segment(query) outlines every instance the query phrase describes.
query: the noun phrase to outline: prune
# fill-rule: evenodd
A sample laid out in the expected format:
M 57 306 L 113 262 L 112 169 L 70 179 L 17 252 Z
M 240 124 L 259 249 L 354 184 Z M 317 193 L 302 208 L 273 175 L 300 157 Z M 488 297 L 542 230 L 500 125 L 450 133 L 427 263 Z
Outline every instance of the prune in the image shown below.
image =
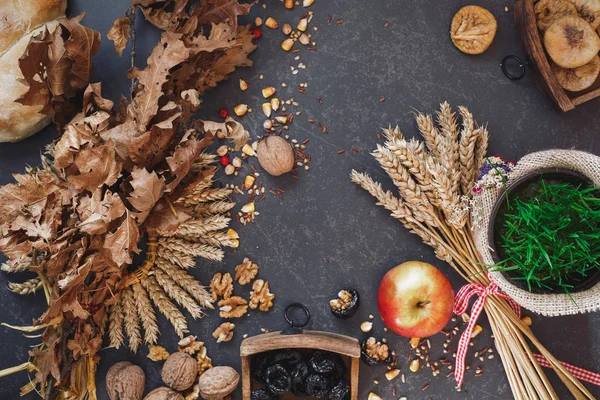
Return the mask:
M 251 369 L 252 371 L 252 377 L 258 381 L 264 383 L 265 381 L 265 371 L 267 367 L 271 364 L 271 358 L 268 353 L 252 357 Z
M 392 356 L 387 345 L 379 342 L 373 337 L 369 337 L 368 339 L 362 342 L 361 349 L 361 358 L 366 364 L 370 366 L 387 363 L 388 364 L 392 362 Z
M 337 298 L 330 301 L 330 310 L 334 316 L 343 319 L 347 319 L 354 315 L 359 308 L 360 298 L 359 293 L 355 289 L 350 288 L 339 291 Z
M 286 369 L 282 365 L 278 364 L 274 364 L 266 369 L 265 376 L 266 387 L 271 393 L 276 394 L 280 394 L 291 391 L 291 383 L 292 383 L 290 375 Z
M 329 394 L 329 381 L 324 375 L 315 374 L 309 375 L 306 379 L 306 389 L 308 394 L 313 397 L 318 398 L 326 398 Z
M 345 380 L 341 380 L 341 381 L 334 385 L 329 394 L 329 400 L 344 400 L 349 393 L 350 389 L 349 383 Z
M 317 350 L 312 355 L 310 358 L 309 363 L 310 368 L 316 373 L 325 374 L 329 373 L 334 370 L 336 364 L 332 357 L 330 353 L 325 352 Z
M 276 400 L 277 398 L 278 397 L 268 392 L 267 390 L 263 389 L 259 389 L 257 390 L 253 390 L 251 393 L 251 400 Z
M 302 356 L 297 350 L 291 350 L 283 350 L 275 353 L 272 360 L 274 364 L 281 364 L 286 363 L 292 365 L 296 364 L 302 360 Z
M 343 360 L 341 356 L 337 354 L 331 354 L 332 360 L 333 361 L 335 365 L 333 369 L 328 375 L 333 381 L 337 381 L 341 379 L 345 376 L 347 369 L 346 365 Z

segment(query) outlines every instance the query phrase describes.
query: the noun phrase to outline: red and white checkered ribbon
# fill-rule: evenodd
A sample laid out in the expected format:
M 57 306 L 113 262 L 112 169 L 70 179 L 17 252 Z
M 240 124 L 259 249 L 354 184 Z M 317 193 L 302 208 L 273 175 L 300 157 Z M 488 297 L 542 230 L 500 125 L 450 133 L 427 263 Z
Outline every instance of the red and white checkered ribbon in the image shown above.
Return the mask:
M 472 306 L 469 322 L 459 341 L 456 355 L 455 370 L 455 375 L 457 387 L 461 387 L 463 381 L 465 369 L 465 360 L 472 332 L 480 315 L 483 310 L 486 299 L 490 295 L 495 295 L 505 299 L 513 310 L 520 318 L 521 312 L 520 305 L 499 289 L 498 285 L 492 281 L 487 287 L 478 283 L 472 283 L 464 286 L 460 289 L 455 298 L 454 309 L 454 313 L 460 316 L 467 311 L 471 297 L 477 295 L 478 297 Z
M 454 313 L 460 316 L 467 311 L 471 297 L 477 295 L 478 297 L 473 305 L 468 325 L 460 338 L 456 355 L 455 372 L 457 387 L 461 387 L 463 381 L 465 369 L 465 360 L 472 332 L 480 315 L 483 310 L 486 299 L 490 295 L 495 295 L 506 300 L 511 308 L 520 318 L 521 314 L 521 309 L 518 303 L 501 291 L 496 283 L 491 281 L 489 285 L 486 287 L 478 283 L 472 283 L 464 286 L 460 289 L 455 298 Z M 572 375 L 578 379 L 595 385 L 600 386 L 600 374 L 560 361 L 559 361 Z M 548 368 L 552 368 L 552 366 L 542 354 L 533 354 L 539 365 Z

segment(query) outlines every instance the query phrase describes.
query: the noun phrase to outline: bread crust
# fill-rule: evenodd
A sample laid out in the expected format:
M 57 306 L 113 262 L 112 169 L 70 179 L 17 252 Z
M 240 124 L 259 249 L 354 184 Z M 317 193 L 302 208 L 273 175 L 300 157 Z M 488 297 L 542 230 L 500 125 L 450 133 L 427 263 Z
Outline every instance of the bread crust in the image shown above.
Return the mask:
M 66 5 L 66 0 L 0 0 L 0 55 L 6 53 L 20 38 L 43 24 L 65 15 Z

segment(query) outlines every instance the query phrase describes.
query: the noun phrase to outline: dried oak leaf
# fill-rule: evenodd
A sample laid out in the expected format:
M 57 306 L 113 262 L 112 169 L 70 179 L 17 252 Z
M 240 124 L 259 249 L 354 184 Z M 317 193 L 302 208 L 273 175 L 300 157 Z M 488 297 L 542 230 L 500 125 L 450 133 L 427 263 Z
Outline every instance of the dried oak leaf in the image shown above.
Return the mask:
M 229 322 L 224 322 L 213 332 L 212 336 L 216 339 L 217 343 L 225 342 L 230 341 L 233 337 L 235 325 Z
M 115 145 L 111 141 L 95 146 L 87 146 L 77 153 L 74 160 L 74 164 L 80 173 L 76 175 L 71 175 L 67 177 L 68 182 L 72 184 L 77 190 L 87 190 L 91 192 L 103 185 L 112 186 L 121 175 L 121 164 L 116 160 Z
M 15 102 L 30 106 L 42 105 L 43 107 L 40 113 L 47 115 L 54 113 L 50 100 L 51 94 L 45 79 L 46 75 L 46 68 L 49 63 L 48 52 L 49 43 L 51 34 L 46 28 L 43 32 L 31 38 L 30 42 L 25 52 L 19 59 L 19 66 L 24 78 L 19 81 L 30 88 Z
M 154 49 L 147 61 L 147 66 L 144 70 L 134 69 L 129 72 L 128 77 L 138 79 L 138 86 L 143 87 L 140 91 L 136 93 L 131 104 L 138 126 L 139 131 L 145 131 L 152 118 L 157 114 L 158 108 L 159 100 L 163 94 L 162 87 L 167 80 L 171 69 L 186 60 L 189 56 L 189 52 L 181 38 L 182 35 L 168 32 L 164 32 L 161 37 L 160 41 Z
M 139 231 L 135 220 L 127 210 L 124 220 L 114 233 L 107 234 L 104 243 L 104 247 L 111 256 L 112 260 L 119 266 L 125 264 L 129 264 L 132 262 L 131 253 L 136 252 L 139 250 L 137 246 L 139 239 Z
M 215 301 L 220 297 L 224 299 L 229 299 L 233 292 L 233 280 L 231 274 L 227 273 L 215 273 L 213 277 L 210 282 L 210 290 L 212 299 Z
M 201 6 L 193 10 L 193 15 L 198 17 L 198 25 L 204 25 L 212 23 L 219 23 L 223 21 L 228 21 L 235 29 L 237 25 L 238 16 L 248 14 L 251 8 L 256 2 L 241 4 L 236 0 L 200 0 Z
M 229 298 L 221 300 L 218 303 L 221 318 L 239 318 L 243 316 L 247 311 L 248 307 L 248 302 L 240 296 L 233 296 Z
M 250 300 L 249 305 L 252 310 L 257 308 L 261 311 L 267 312 L 273 305 L 274 294 L 270 293 L 269 283 L 261 279 L 257 279 L 253 284 L 253 290 L 250 294 Z
M 112 27 L 110 29 L 107 34 L 107 38 L 112 41 L 113 41 L 115 49 L 118 55 L 122 56 L 123 51 L 127 45 L 128 39 L 130 36 L 130 21 L 129 17 L 123 17 L 115 20 Z
M 92 56 L 98 51 L 100 44 L 100 33 L 91 29 L 85 27 L 79 23 L 86 14 L 82 12 L 79 16 L 71 18 L 61 18 L 59 21 L 62 27 L 68 31 L 70 36 L 65 43 L 65 49 L 68 56 L 73 61 L 73 65 L 68 77 L 68 81 L 70 88 L 78 91 L 84 89 L 92 78 Z
M 154 206 L 160 199 L 164 191 L 165 183 L 163 179 L 159 178 L 155 171 L 149 172 L 144 168 L 134 168 L 131 174 L 132 179 L 130 183 L 134 190 L 127 199 L 130 203 L 138 212 L 133 214 L 140 225 L 146 218 Z
M 192 34 L 197 27 L 197 18 L 191 19 L 190 15 L 185 10 L 190 0 L 175 0 L 174 2 L 138 0 L 134 0 L 134 4 L 142 5 L 141 9 L 147 21 L 162 30 L 174 33 Z M 164 3 L 160 6 L 156 7 L 149 7 L 158 3 Z
M 248 258 L 246 257 L 243 262 L 235 267 L 236 274 L 234 279 L 241 285 L 245 285 L 251 282 L 255 278 L 258 273 L 259 269 L 258 265 L 254 263 Z
M 195 138 L 182 139 L 182 141 L 173 152 L 172 156 L 166 158 L 167 163 L 169 166 L 174 179 L 167 186 L 167 191 L 173 191 L 182 180 L 186 177 L 192 166 L 196 161 L 202 150 L 212 143 L 212 135 L 206 135 L 203 139 L 199 140 Z
M 93 210 L 88 210 L 92 212 L 88 217 L 77 225 L 77 226 L 81 231 L 91 235 L 103 234 L 107 232 L 109 227 L 110 222 L 119 218 L 125 213 L 126 209 L 123 202 L 117 193 L 112 193 L 110 190 L 105 193 L 103 201 L 96 206 Z

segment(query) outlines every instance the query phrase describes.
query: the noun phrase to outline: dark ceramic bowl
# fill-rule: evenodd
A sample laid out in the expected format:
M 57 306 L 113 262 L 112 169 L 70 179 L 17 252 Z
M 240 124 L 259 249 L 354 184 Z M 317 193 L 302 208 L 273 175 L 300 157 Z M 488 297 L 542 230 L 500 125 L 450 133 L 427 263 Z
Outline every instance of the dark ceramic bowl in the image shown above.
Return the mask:
M 496 226 L 496 221 L 506 210 L 506 196 L 510 195 L 534 182 L 538 181 L 543 177 L 546 181 L 555 182 L 564 182 L 585 187 L 589 187 L 593 185 L 590 179 L 578 172 L 572 170 L 557 168 L 547 168 L 523 176 L 511 183 L 497 200 L 490 216 L 490 226 L 493 228 L 488 230 L 488 244 L 492 250 L 491 252 L 494 263 L 498 263 L 506 257 L 502 249 L 496 246 L 496 239 L 499 227 Z M 600 281 L 600 270 L 591 271 L 589 275 L 584 278 L 565 282 L 573 286 L 569 293 L 581 292 L 589 289 Z M 532 286 L 530 291 L 525 280 L 514 280 L 510 270 L 506 272 L 501 272 L 504 277 L 511 281 L 512 284 L 524 290 L 540 294 L 557 293 L 557 291 L 550 290 L 536 286 Z M 596 197 L 600 197 L 600 193 L 596 193 Z

